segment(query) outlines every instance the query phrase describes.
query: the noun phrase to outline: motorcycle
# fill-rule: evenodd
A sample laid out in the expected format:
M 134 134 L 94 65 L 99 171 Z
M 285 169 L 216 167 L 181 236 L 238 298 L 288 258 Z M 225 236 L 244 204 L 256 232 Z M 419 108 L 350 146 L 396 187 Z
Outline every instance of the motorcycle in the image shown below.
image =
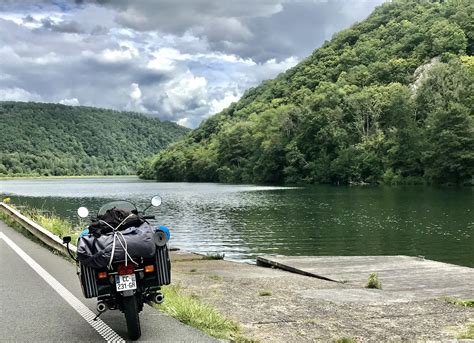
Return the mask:
M 157 207 L 161 205 L 161 200 L 160 196 L 155 196 L 148 207 L 142 211 L 138 211 L 137 207 L 129 201 L 116 201 L 105 204 L 99 210 L 95 218 L 91 218 L 91 223 L 88 228 L 81 233 L 77 243 L 77 257 L 70 250 L 71 236 L 63 237 L 63 241 L 70 256 L 76 261 L 77 271 L 83 294 L 87 298 L 97 298 L 97 308 L 98 313 L 95 319 L 108 310 L 119 310 L 124 314 L 130 340 L 137 340 L 141 335 L 141 331 L 139 314 L 142 310 L 144 303 L 154 303 L 159 304 L 164 301 L 164 296 L 161 291 L 161 286 L 169 284 L 171 280 L 171 268 L 168 248 L 169 230 L 165 227 L 154 228 L 147 222 L 155 216 L 144 214 L 152 206 Z M 86 219 L 89 215 L 88 208 L 82 207 L 78 209 L 78 216 Z

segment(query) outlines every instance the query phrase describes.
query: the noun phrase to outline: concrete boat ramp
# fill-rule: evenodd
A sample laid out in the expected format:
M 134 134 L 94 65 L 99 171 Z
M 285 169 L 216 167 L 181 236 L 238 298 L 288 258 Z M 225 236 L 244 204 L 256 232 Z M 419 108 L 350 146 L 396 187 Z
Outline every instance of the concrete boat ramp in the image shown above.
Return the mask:
M 406 301 L 450 297 L 462 299 L 474 298 L 474 269 L 425 259 L 420 257 L 400 256 L 324 256 L 320 257 L 310 256 L 262 256 L 257 258 L 257 265 L 281 269 L 300 274 L 331 281 L 340 282 L 352 287 L 351 291 L 344 295 L 352 299 L 345 300 L 362 301 L 369 295 L 372 301 L 379 296 L 381 301 Z M 379 294 L 367 293 L 364 288 L 367 282 L 369 274 L 375 271 L 382 284 L 382 290 Z M 318 293 L 313 296 L 333 300 L 331 294 L 324 294 Z M 355 288 L 360 288 L 360 292 L 354 292 Z

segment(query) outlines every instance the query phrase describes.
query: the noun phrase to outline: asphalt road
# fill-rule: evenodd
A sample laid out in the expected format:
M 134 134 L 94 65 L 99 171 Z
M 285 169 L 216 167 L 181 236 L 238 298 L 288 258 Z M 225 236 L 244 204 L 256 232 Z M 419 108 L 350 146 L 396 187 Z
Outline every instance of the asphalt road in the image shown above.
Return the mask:
M 99 325 L 99 329 L 93 327 L 79 312 L 91 314 L 87 307 L 95 313 L 96 299 L 85 299 L 82 294 L 74 265 L 62 257 L 53 254 L 0 221 L 0 341 L 49 342 L 70 342 L 74 341 L 89 342 L 128 339 L 124 315 L 119 311 L 109 311 L 100 316 L 104 324 Z M 167 342 L 218 342 L 216 340 L 146 305 L 140 315 L 142 334 L 140 341 Z M 73 306 L 84 309 L 78 312 Z M 104 334 L 103 329 L 109 330 Z M 102 336 L 98 333 L 102 331 Z

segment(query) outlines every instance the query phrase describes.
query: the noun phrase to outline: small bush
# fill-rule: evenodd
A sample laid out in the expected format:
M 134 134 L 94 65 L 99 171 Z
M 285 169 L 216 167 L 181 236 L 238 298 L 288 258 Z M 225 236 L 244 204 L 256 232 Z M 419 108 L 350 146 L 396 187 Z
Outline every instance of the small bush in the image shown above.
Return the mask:
M 368 282 L 366 286 L 366 288 L 373 289 L 382 289 L 382 285 L 378 278 L 378 277 L 377 273 L 374 272 L 369 275 Z
M 335 340 L 334 339 L 334 343 L 356 343 L 357 341 L 356 339 L 348 337 L 341 337 L 343 338 L 339 338 Z
M 217 281 L 223 281 L 223 277 L 222 277 L 218 275 L 211 275 L 208 277 L 212 280 Z
M 462 305 L 460 306 L 470 307 L 474 307 L 474 297 L 473 299 L 463 300 L 458 301 L 457 304 Z
M 223 253 L 210 253 L 208 254 L 201 259 L 205 260 L 223 260 L 225 256 L 225 254 Z
M 260 290 L 259 292 L 259 296 L 270 296 L 272 295 L 272 291 L 270 290 Z
M 448 297 L 444 299 L 449 303 L 459 305 L 466 307 L 474 307 L 474 298 L 465 300 L 461 300 L 454 298 Z

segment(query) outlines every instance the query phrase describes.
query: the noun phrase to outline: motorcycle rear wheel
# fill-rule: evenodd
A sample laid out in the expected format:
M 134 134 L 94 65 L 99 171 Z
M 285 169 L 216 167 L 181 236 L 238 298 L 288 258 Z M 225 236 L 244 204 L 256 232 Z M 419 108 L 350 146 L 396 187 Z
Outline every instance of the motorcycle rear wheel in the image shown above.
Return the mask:
M 124 311 L 126 321 L 129 338 L 132 340 L 137 340 L 141 335 L 141 331 L 139 315 L 137 300 L 137 296 L 136 295 L 123 298 L 123 313 Z

